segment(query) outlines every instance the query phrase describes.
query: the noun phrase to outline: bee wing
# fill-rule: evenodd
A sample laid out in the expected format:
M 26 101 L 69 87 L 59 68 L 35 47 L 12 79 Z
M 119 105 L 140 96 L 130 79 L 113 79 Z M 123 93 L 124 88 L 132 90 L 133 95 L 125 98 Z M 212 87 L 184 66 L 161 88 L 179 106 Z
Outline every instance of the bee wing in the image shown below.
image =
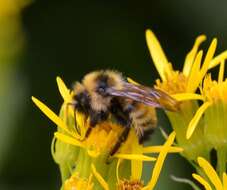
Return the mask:
M 161 108 L 171 111 L 177 111 L 179 107 L 179 102 L 170 96 L 166 93 L 158 89 L 156 89 L 148 87 L 141 85 L 137 85 L 130 83 L 125 82 L 124 85 L 123 89 L 119 90 L 113 88 L 109 88 L 107 92 L 111 95 L 116 96 L 128 98 L 144 104 L 149 106 Z

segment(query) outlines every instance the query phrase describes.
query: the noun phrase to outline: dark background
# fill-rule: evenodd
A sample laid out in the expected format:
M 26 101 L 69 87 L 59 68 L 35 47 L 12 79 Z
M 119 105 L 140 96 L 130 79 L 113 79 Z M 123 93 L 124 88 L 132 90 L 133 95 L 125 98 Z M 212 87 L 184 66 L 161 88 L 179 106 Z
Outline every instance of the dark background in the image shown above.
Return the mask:
M 199 1 L 109 1 L 105 1 L 45 0 L 35 1 L 22 12 L 22 24 L 26 39 L 25 50 L 16 67 L 15 80 L 21 80 L 24 85 L 21 89 L 19 84 L 16 89 L 12 89 L 12 96 L 5 98 L 12 98 L 17 100 L 18 93 L 24 89 L 21 107 L 17 107 L 18 112 L 13 122 L 14 127 L 7 143 L 8 149 L 2 155 L 0 173 L 0 189 L 59 189 L 60 177 L 58 169 L 51 156 L 50 145 L 55 128 L 53 123 L 44 116 L 32 103 L 30 97 L 33 95 L 47 104 L 57 113 L 62 103 L 55 81 L 56 76 L 61 76 L 69 87 L 74 80 L 79 80 L 88 72 L 97 69 L 115 69 L 120 71 L 143 84 L 152 85 L 158 76 L 148 51 L 145 40 L 145 30 L 149 28 L 153 30 L 161 42 L 169 61 L 173 63 L 175 69 L 182 69 L 186 53 L 190 50 L 196 37 L 203 33 L 207 35 L 209 41 L 202 47 L 206 48 L 214 37 L 218 37 L 218 52 L 227 48 L 227 1 L 209 1 L 205 0 Z M 182 157 L 171 155 L 166 163 L 162 176 L 156 189 L 191 189 L 186 185 L 179 185 L 172 182 L 168 175 L 172 174 L 183 177 L 190 177 L 192 169 Z M 166 118 L 161 115 L 160 122 L 165 129 L 170 130 Z M 159 132 L 154 139 L 156 144 L 162 142 Z M 9 109 L 15 109 L 14 104 Z

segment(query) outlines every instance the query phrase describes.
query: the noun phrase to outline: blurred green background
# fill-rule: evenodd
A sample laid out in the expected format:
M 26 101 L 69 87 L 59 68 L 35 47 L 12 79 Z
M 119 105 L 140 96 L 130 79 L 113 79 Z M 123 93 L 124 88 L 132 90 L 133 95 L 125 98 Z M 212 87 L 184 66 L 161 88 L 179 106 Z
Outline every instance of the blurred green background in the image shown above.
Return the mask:
M 120 71 L 143 84 L 152 85 L 158 76 L 151 60 L 145 40 L 145 29 L 150 28 L 156 33 L 168 57 L 169 61 L 173 63 L 175 68 L 182 68 L 185 56 L 192 46 L 196 37 L 202 33 L 208 35 L 208 40 L 203 47 L 207 47 L 213 37 L 217 36 L 219 41 L 217 53 L 227 48 L 227 1 L 209 1 L 205 0 L 195 1 L 108 1 L 42 0 L 36 0 L 26 6 L 18 0 L 0 0 L 0 102 L 1 108 L 0 117 L 1 121 L 0 130 L 0 189 L 8 190 L 37 189 L 60 189 L 60 175 L 58 169 L 51 156 L 50 145 L 55 128 L 53 123 L 44 116 L 32 103 L 30 97 L 33 95 L 42 100 L 57 113 L 63 101 L 58 92 L 55 80 L 56 76 L 61 76 L 69 87 L 74 80 L 80 80 L 84 74 L 95 69 L 115 69 Z M 192 189 L 186 185 L 177 184 L 168 177 L 172 174 L 183 177 L 190 177 L 192 169 L 183 158 L 177 155 L 169 155 L 156 189 Z M 169 125 L 164 115 L 160 113 L 160 123 L 166 131 L 170 131 Z M 163 142 L 159 130 L 153 138 L 154 144 L 159 144 Z M 146 172 L 151 173 L 148 167 Z

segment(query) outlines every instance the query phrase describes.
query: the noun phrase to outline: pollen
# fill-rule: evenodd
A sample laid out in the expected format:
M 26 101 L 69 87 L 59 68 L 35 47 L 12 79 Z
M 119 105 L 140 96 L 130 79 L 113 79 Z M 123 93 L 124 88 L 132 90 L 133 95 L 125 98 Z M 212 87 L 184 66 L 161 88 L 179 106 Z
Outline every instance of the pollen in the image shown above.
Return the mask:
M 90 150 L 89 153 L 91 153 L 91 154 L 95 152 L 98 155 L 103 152 L 105 152 L 110 151 L 113 145 L 117 142 L 118 138 L 121 133 L 123 129 L 122 127 L 115 124 L 113 124 L 110 122 L 104 122 L 92 129 L 91 133 L 88 138 L 87 137 L 85 141 L 86 147 Z
M 120 181 L 119 182 L 119 183 L 117 187 L 117 190 L 141 190 L 144 186 L 142 182 L 138 180 L 122 180 Z

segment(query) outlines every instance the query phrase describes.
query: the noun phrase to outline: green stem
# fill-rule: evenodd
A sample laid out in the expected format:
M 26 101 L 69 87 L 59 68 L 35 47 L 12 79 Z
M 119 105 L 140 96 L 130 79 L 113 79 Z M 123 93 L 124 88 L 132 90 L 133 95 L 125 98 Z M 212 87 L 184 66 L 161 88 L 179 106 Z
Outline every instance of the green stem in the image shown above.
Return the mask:
M 69 167 L 68 167 L 67 163 L 64 163 L 60 165 L 60 170 L 62 182 L 62 185 L 67 178 L 68 180 L 68 178 L 70 175 Z
M 217 170 L 220 177 L 221 179 L 224 171 L 225 173 L 226 171 L 226 165 L 227 153 L 225 149 L 226 148 L 221 148 L 217 150 Z

